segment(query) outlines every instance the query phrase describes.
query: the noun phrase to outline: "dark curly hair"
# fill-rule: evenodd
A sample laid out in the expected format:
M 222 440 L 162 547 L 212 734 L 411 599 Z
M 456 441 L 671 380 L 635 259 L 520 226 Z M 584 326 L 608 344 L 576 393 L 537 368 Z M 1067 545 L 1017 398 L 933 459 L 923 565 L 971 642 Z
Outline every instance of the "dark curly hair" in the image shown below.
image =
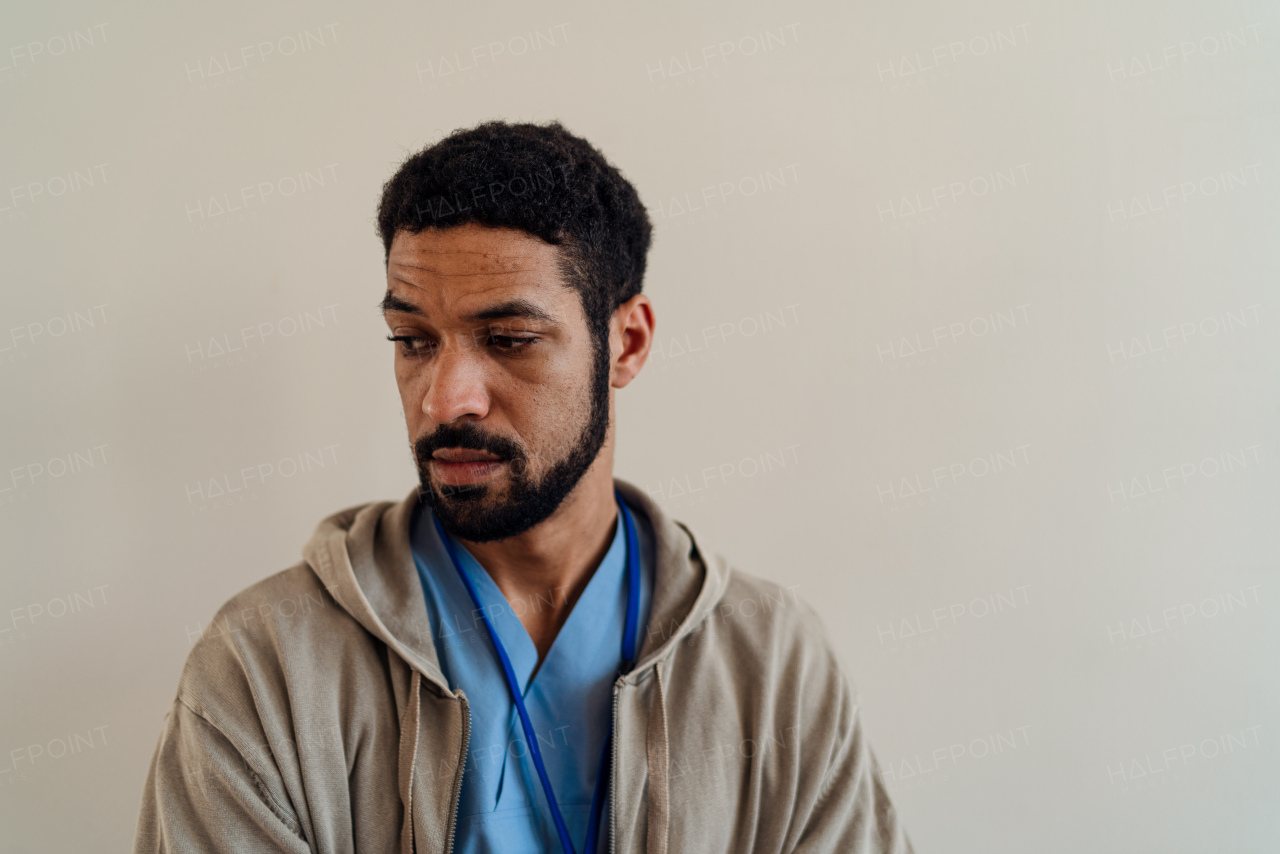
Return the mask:
M 448 228 L 470 223 L 519 229 L 560 248 L 561 269 L 567 285 L 578 292 L 598 352 L 608 353 L 608 321 L 619 305 L 641 291 L 652 225 L 634 187 L 587 141 L 571 134 L 558 121 L 542 125 L 489 121 L 470 129 L 461 129 L 408 158 L 384 186 L 376 217 L 387 260 L 394 234 L 401 229 L 415 234 L 427 228 Z

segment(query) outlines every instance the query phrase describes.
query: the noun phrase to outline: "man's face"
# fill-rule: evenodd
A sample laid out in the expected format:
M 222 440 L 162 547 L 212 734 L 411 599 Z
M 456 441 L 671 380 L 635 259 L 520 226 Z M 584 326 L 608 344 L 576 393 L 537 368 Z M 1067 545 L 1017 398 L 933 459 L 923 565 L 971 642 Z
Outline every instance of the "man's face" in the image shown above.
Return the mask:
M 395 369 L 424 498 L 450 533 L 476 543 L 516 536 L 550 516 L 595 461 L 608 434 L 610 406 L 608 357 L 598 359 L 578 293 L 565 286 L 557 263 L 558 249 L 525 232 L 470 224 L 449 229 L 396 234 L 390 247 L 384 316 L 396 341 Z

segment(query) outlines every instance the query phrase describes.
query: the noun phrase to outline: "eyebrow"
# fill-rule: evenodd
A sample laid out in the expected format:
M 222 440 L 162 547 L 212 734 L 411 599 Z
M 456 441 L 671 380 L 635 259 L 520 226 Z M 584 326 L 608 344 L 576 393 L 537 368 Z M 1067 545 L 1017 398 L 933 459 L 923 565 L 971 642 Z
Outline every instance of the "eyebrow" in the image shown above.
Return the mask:
M 462 319 L 469 321 L 476 321 L 502 319 L 516 317 L 540 321 L 551 324 L 555 324 L 557 319 L 533 303 L 523 298 L 513 298 L 470 314 Z M 389 312 L 398 312 L 422 317 L 426 317 L 426 313 L 416 305 L 395 295 L 388 291 L 385 295 L 380 307 L 384 315 Z
M 385 295 L 380 305 L 381 310 L 384 315 L 390 312 L 396 312 L 422 316 L 426 314 L 414 304 L 396 296 L 389 291 Z

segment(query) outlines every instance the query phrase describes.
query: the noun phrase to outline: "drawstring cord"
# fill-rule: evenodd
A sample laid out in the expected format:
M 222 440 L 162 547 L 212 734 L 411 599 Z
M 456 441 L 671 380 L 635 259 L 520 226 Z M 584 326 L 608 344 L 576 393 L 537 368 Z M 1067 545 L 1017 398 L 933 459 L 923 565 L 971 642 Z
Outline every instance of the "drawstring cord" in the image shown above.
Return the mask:
M 649 768 L 649 811 L 647 827 L 646 854 L 666 854 L 668 847 L 668 836 L 670 809 L 669 766 L 669 744 L 666 707 L 661 664 L 654 666 L 656 696 L 651 707 L 646 736 L 646 750 Z
M 413 801 L 413 777 L 418 750 L 421 710 L 421 674 L 414 668 L 410 685 L 410 696 L 400 728 L 399 775 L 399 787 L 401 800 L 404 806 L 404 818 L 401 835 L 401 854 L 414 854 Z

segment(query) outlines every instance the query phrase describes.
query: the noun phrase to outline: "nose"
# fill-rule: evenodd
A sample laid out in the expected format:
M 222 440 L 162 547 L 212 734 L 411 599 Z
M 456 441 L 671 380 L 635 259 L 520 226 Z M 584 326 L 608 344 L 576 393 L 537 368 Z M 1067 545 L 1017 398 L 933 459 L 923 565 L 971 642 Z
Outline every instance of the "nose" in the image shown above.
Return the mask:
M 422 410 L 431 420 L 439 424 L 447 424 L 469 417 L 479 419 L 487 416 L 489 399 L 487 393 L 485 371 L 480 359 L 463 348 L 444 347 L 433 360 L 433 369 L 422 403 Z

